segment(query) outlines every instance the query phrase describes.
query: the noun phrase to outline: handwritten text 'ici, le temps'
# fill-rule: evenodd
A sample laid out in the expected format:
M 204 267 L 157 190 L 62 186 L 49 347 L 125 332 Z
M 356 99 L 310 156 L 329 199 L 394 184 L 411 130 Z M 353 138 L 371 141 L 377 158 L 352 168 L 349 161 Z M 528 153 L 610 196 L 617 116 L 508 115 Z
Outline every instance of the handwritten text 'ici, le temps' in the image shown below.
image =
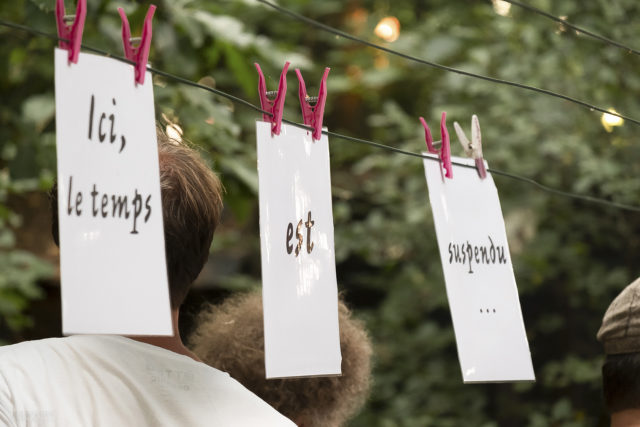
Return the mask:
M 134 188 L 132 194 L 121 194 L 100 192 L 98 186 L 95 182 L 89 187 L 90 205 L 83 206 L 85 192 L 74 189 L 73 175 L 69 175 L 67 190 L 67 204 L 66 209 L 67 215 L 80 217 L 84 214 L 97 218 L 116 218 L 130 220 L 132 224 L 131 234 L 138 234 L 139 218 L 144 214 L 142 218 L 146 224 L 152 214 L 151 201 L 151 195 L 145 195 Z M 116 129 L 116 118 L 115 111 L 105 112 L 96 111 L 96 99 L 92 93 L 89 105 L 88 140 L 102 143 L 107 142 L 112 145 L 120 138 L 118 154 L 122 152 L 126 145 L 126 138 L 123 134 L 119 135 Z M 111 103 L 114 110 L 116 106 L 116 99 L 112 98 Z

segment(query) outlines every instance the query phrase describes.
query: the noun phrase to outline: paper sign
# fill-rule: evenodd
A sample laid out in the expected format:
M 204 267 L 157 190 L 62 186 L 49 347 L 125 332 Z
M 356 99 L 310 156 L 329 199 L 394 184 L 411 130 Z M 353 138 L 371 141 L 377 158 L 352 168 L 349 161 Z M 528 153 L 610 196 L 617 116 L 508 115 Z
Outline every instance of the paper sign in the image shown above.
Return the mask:
M 464 382 L 487 382 L 535 380 L 505 229 L 497 190 L 490 174 L 483 180 L 479 177 L 475 168 L 467 168 L 454 165 L 453 179 L 442 178 L 440 162 L 426 159 L 424 164 L 447 292 L 456 338 L 459 358 Z M 474 159 L 452 158 L 456 162 L 475 167 Z
M 68 64 L 66 50 L 55 49 L 55 74 L 60 250 L 63 330 L 65 334 L 86 333 L 134 335 L 173 335 L 166 268 L 152 82 L 148 74 L 144 85 L 135 85 L 133 66 L 109 58 L 81 53 L 77 64 Z
M 338 302 L 335 261 L 328 141 L 326 134 L 318 141 L 313 141 L 310 132 L 284 124 L 279 135 L 272 136 L 270 123 L 256 122 L 259 182 L 261 248 L 264 318 L 266 378 L 341 374 L 341 360 L 338 323 Z

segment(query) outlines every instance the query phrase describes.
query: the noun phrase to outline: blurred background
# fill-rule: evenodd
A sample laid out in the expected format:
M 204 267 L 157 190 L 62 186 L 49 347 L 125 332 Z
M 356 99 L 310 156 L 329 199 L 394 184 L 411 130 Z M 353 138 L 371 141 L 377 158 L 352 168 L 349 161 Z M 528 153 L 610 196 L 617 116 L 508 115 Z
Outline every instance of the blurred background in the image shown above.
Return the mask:
M 579 426 L 608 425 L 601 397 L 600 374 L 603 352 L 595 337 L 607 304 L 640 272 L 640 214 L 550 195 L 524 183 L 496 176 L 537 383 L 463 385 L 421 160 L 333 138 L 330 142 L 338 288 L 369 328 L 375 347 L 374 389 L 365 409 L 350 426 Z M 417 117 L 424 116 L 438 138 L 439 113 L 447 110 L 453 155 L 464 155 L 451 126 L 457 120 L 469 135 L 471 114 L 480 116 L 484 154 L 491 167 L 533 178 L 549 186 L 640 206 L 640 127 L 554 98 L 437 70 L 374 50 L 303 24 L 252 0 L 157 0 L 150 60 L 154 67 L 258 103 L 256 61 L 266 74 L 268 90 L 275 90 L 285 60 L 303 71 L 310 95 L 316 93 L 324 66 L 331 67 L 324 124 L 331 130 L 414 151 L 424 150 L 424 134 Z M 640 56 L 597 42 L 567 27 L 501 1 L 469 0 L 280 0 L 282 6 L 375 43 L 428 60 L 473 72 L 546 88 L 640 119 Z M 53 41 L 0 26 L 0 339 L 3 344 L 61 335 L 58 252 L 51 238 L 47 193 L 56 174 Z M 189 333 L 194 315 L 204 301 L 220 301 L 230 293 L 260 287 L 260 267 L 255 130 L 258 113 L 207 92 L 154 75 L 157 120 L 172 135 L 197 143 L 226 186 L 224 217 L 211 249 L 211 256 L 183 310 L 183 335 Z M 634 0 L 531 0 L 527 3 L 631 46 L 638 46 L 640 3 Z M 83 43 L 122 55 L 118 5 L 127 11 L 134 35 L 139 34 L 149 2 L 89 0 Z M 55 34 L 54 0 L 13 0 L 0 3 L 0 18 Z M 301 122 L 295 74 L 290 71 L 284 117 Z M 76 3 L 66 0 L 68 14 Z

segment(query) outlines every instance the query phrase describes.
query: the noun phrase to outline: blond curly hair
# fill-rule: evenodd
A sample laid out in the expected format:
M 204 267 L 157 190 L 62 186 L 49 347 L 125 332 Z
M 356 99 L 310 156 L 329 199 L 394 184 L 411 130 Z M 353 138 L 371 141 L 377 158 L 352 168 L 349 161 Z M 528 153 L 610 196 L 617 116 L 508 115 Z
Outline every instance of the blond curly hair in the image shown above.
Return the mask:
M 342 356 L 342 375 L 331 377 L 306 377 L 265 380 L 263 315 L 262 300 L 259 291 L 232 296 L 219 305 L 207 305 L 198 315 L 196 328 L 188 340 L 189 346 L 196 355 L 209 365 L 226 372 L 285 416 L 304 426 L 341 426 L 361 409 L 368 395 L 371 383 L 371 363 L 372 347 L 363 323 L 353 318 L 344 302 L 339 302 L 340 341 Z

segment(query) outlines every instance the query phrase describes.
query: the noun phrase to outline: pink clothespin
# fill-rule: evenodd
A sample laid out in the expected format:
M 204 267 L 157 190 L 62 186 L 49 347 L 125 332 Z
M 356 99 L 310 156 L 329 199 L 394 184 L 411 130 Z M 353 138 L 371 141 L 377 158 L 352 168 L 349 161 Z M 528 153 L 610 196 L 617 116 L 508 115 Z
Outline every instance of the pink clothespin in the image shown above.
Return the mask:
M 261 109 L 269 112 L 273 115 L 263 114 L 263 121 L 271 123 L 271 130 L 272 134 L 278 135 L 280 134 L 283 109 L 287 88 L 286 75 L 290 64 L 287 60 L 281 73 L 276 97 L 273 101 L 269 100 L 267 95 L 265 79 L 258 63 L 254 63 L 259 75 L 259 83 L 258 88 L 261 106 Z
M 420 116 L 420 120 L 425 130 L 425 136 L 428 152 L 434 154 L 438 154 L 446 172 L 444 176 L 448 178 L 453 178 L 451 158 L 450 143 L 449 133 L 446 127 L 446 112 L 443 112 L 441 118 L 440 126 L 442 142 L 440 150 L 434 148 L 433 143 L 433 139 L 429 128 L 424 118 Z
M 86 15 L 86 0 L 78 0 L 76 10 L 75 16 L 65 16 L 64 0 L 56 0 L 56 20 L 58 37 L 62 39 L 66 39 L 66 41 L 62 40 L 59 41 L 59 47 L 68 50 L 68 63 L 77 63 L 80 51 L 83 31 Z M 74 20 L 70 26 L 64 21 L 70 21 Z
M 473 158 L 475 162 L 478 174 L 481 179 L 485 179 L 487 174 L 483 158 L 481 138 L 481 134 L 478 117 L 474 114 L 472 117 L 471 125 L 471 143 L 467 138 L 464 132 L 457 122 L 454 122 L 454 128 L 461 144 L 467 156 Z
M 320 140 L 322 133 L 322 125 L 327 93 L 326 83 L 330 69 L 331 68 L 326 67 L 320 85 L 319 91 L 316 104 L 312 107 L 309 102 L 312 98 L 307 95 L 306 87 L 299 69 L 295 69 L 299 82 L 299 96 L 302 112 L 304 124 L 310 126 L 314 129 L 312 136 L 313 140 Z
M 134 62 L 136 84 L 144 84 L 146 70 L 152 34 L 152 19 L 157 6 L 151 4 L 145 17 L 141 38 L 140 36 L 138 47 L 133 45 L 131 35 L 129 23 L 125 14 L 122 8 L 117 8 L 122 21 L 122 35 L 125 57 Z

